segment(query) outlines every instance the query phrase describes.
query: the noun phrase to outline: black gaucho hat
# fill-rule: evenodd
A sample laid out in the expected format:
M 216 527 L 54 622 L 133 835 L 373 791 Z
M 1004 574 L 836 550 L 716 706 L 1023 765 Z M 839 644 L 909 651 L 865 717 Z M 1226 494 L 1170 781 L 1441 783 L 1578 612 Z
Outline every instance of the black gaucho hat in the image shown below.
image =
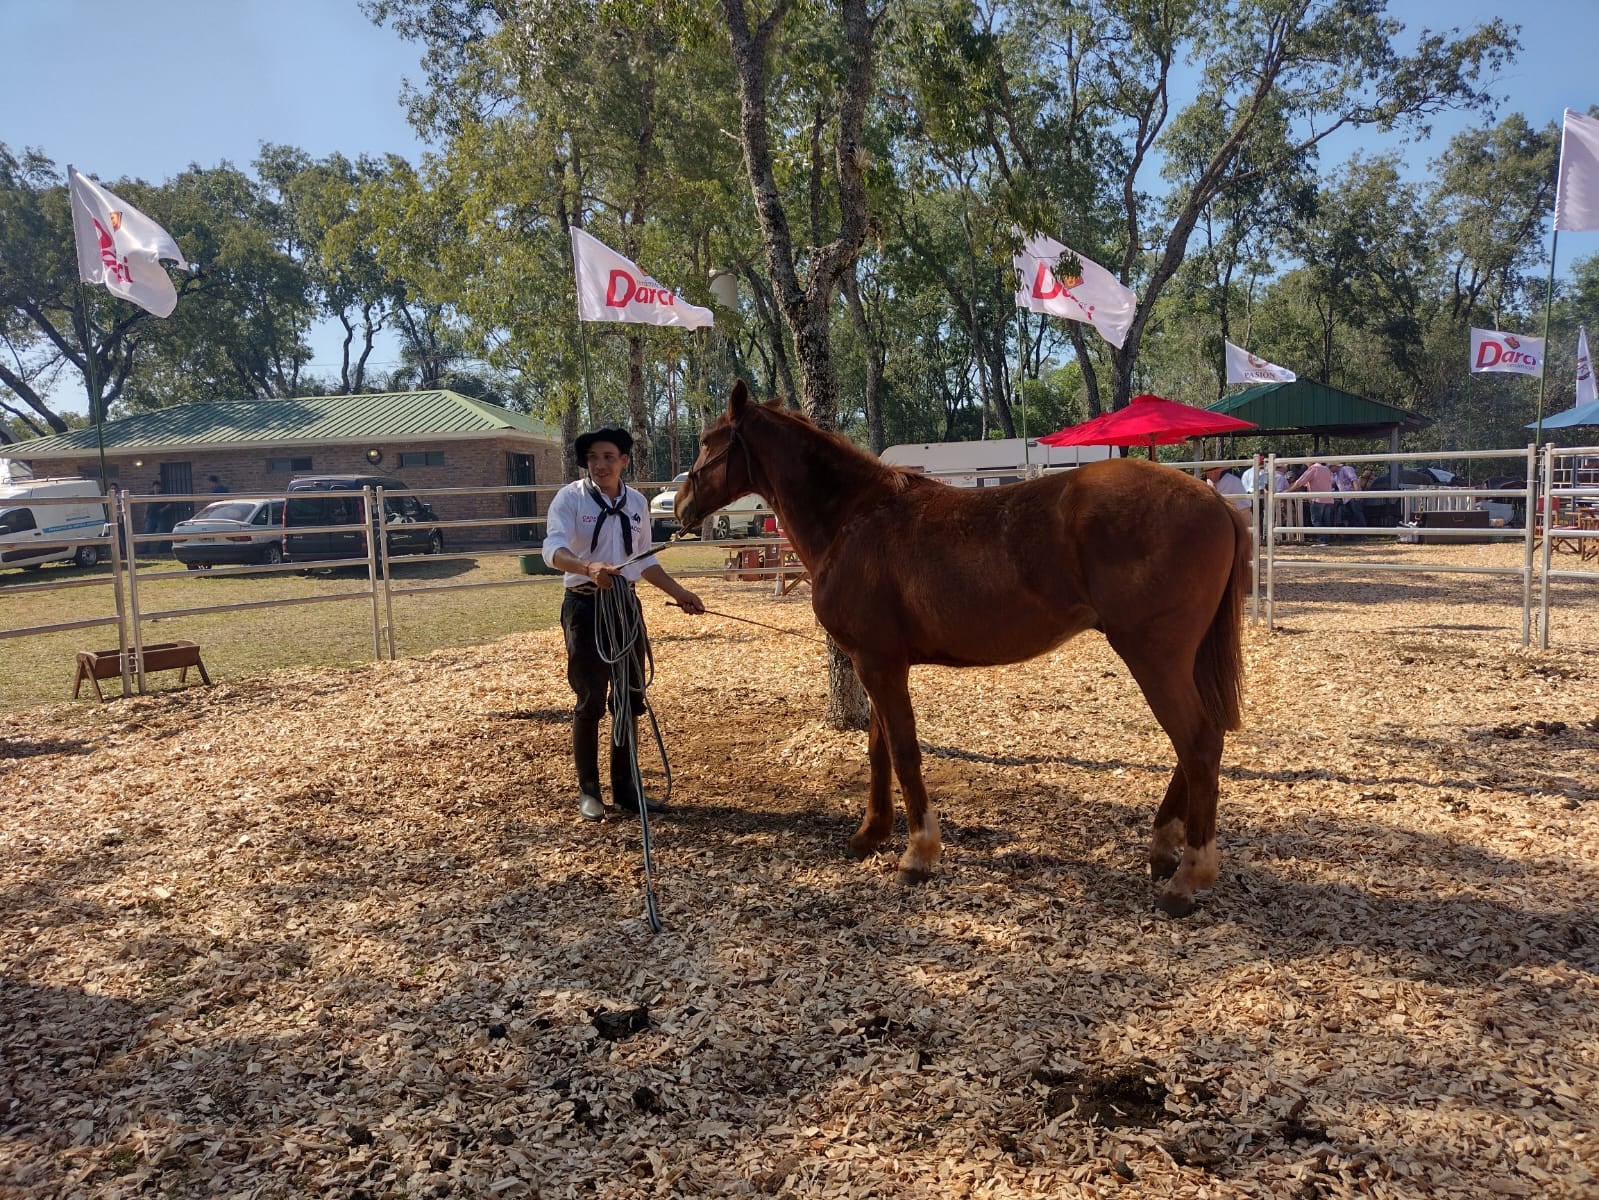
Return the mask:
M 627 430 L 619 428 L 602 428 L 578 435 L 574 444 L 576 458 L 579 464 L 585 462 L 590 448 L 596 442 L 608 442 L 615 445 L 624 455 L 631 456 L 633 437 Z

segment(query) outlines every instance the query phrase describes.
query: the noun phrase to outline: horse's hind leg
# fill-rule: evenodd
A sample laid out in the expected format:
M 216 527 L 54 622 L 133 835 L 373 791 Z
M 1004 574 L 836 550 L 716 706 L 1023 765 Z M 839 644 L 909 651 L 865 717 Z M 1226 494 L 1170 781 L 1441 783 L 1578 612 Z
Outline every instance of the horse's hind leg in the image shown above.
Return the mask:
M 1174 770 L 1162 802 L 1154 819 L 1149 858 L 1151 874 L 1154 881 L 1161 882 L 1171 877 L 1179 866 L 1184 847 L 1186 814 L 1188 805 L 1188 784 L 1180 761 Z
M 891 838 L 893 829 L 892 772 L 889 744 L 882 722 L 879 708 L 874 703 L 872 707 L 868 746 L 870 778 L 867 810 L 858 829 L 849 840 L 850 851 L 858 858 L 866 858 L 881 848 Z
M 921 770 L 921 756 L 908 687 L 908 671 L 905 666 L 875 667 L 857 662 L 857 670 L 873 704 L 874 721 L 880 721 L 888 754 L 899 782 L 906 809 L 908 844 L 899 864 L 899 880 L 904 883 L 917 883 L 928 879 L 936 867 L 941 854 L 941 837 L 936 815 L 931 809 Z
M 1179 813 L 1182 821 L 1182 853 L 1157 899 L 1158 905 L 1171 916 L 1185 916 L 1193 910 L 1195 893 L 1213 884 L 1218 868 L 1215 834 L 1219 768 L 1224 737 L 1207 715 L 1192 675 L 1193 652 L 1150 641 L 1111 637 L 1112 644 L 1127 663 L 1152 710 L 1175 748 L 1179 762 L 1157 816 L 1150 861 L 1157 878 L 1175 846 Z

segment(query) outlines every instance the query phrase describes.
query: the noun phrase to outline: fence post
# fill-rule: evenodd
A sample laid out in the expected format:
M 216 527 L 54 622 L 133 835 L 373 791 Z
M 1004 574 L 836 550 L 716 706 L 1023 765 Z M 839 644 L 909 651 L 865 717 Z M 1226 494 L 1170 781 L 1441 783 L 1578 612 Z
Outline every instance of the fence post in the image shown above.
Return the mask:
M 365 524 L 365 539 L 367 543 L 367 561 L 369 576 L 369 591 L 371 602 L 371 629 L 373 653 L 376 661 L 383 660 L 380 605 L 378 587 L 381 547 L 386 546 L 386 533 L 382 521 L 382 514 L 374 505 L 375 496 L 373 485 L 367 484 L 362 487 L 363 508 L 362 519 Z
M 384 627 L 383 632 L 389 660 L 393 661 L 397 659 L 392 606 L 391 566 L 386 528 L 387 522 L 386 493 L 385 488 L 379 487 L 377 491 L 377 509 L 379 516 L 380 563 L 382 568 Z
M 1252 556 L 1251 599 L 1251 626 L 1258 625 L 1260 616 L 1261 557 L 1263 551 L 1261 544 L 1261 473 L 1263 469 L 1263 457 L 1257 453 L 1254 457 L 1253 470 L 1251 474 L 1250 507 L 1251 537 L 1256 551 Z
M 1536 472 L 1537 456 L 1535 443 L 1529 443 L 1526 448 L 1526 470 L 1525 491 L 1526 497 L 1524 541 L 1523 582 L 1523 612 L 1522 645 L 1526 649 L 1530 644 L 1530 629 L 1532 618 L 1532 582 L 1534 562 L 1534 533 L 1536 521 Z
M 1551 569 L 1552 543 L 1552 522 L 1554 515 L 1549 506 L 1552 499 L 1554 446 L 1545 443 L 1543 454 L 1541 494 L 1537 503 L 1543 531 L 1540 562 L 1539 649 L 1547 649 L 1549 644 L 1549 573 Z
M 112 533 L 111 546 L 113 591 L 117 622 L 119 661 L 123 696 L 127 697 L 132 691 L 130 674 L 128 626 L 123 574 L 124 566 L 122 548 L 125 544 L 131 553 L 133 543 L 123 541 L 130 528 L 125 507 L 125 490 L 112 485 L 109 507 Z
M 130 519 L 129 523 L 128 588 L 134 669 L 138 694 L 144 694 L 145 688 L 142 636 L 142 617 L 140 608 L 137 573 L 137 559 L 138 547 Z M 131 510 L 123 492 L 122 499 L 124 516 L 130 514 Z M 123 658 L 124 678 L 127 673 L 127 656 L 125 652 Z
M 1265 536 L 1267 562 L 1266 571 L 1266 624 L 1268 630 L 1274 630 L 1274 579 L 1276 535 L 1275 530 L 1275 520 L 1277 496 L 1275 483 L 1276 475 L 1276 454 L 1267 456 Z

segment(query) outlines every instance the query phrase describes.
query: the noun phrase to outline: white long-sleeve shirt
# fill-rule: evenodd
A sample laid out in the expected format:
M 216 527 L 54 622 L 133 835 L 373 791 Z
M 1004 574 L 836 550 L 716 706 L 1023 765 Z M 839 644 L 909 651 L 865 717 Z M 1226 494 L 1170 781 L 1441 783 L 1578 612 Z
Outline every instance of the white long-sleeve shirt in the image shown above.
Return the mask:
M 577 480 L 558 491 L 550 503 L 542 552 L 545 562 L 554 569 L 553 557 L 557 549 L 565 548 L 584 561 L 618 564 L 630 557 L 624 544 L 621 524 L 617 517 L 608 518 L 600 528 L 598 542 L 594 543 L 595 526 L 603 513 L 589 493 L 587 481 Z M 624 485 L 625 513 L 631 528 L 633 555 L 653 549 L 647 499 L 641 493 Z M 621 574 L 635 584 L 647 569 L 658 564 L 651 554 L 622 568 Z M 563 581 L 568 588 L 592 583 L 587 575 L 564 572 Z

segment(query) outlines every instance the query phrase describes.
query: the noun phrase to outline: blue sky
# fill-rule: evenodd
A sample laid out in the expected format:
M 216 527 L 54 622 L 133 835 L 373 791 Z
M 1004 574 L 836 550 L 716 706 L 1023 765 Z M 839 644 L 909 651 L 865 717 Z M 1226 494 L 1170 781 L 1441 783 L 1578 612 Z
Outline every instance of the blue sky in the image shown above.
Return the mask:
M 132 176 L 159 183 L 193 163 L 211 167 L 225 160 L 247 169 L 264 141 L 298 146 L 313 156 L 397 152 L 415 160 L 423 150 L 399 106 L 403 81 L 421 79 L 421 48 L 370 22 L 352 0 L 0 0 L 0 45 L 8 49 L 0 115 L 0 139 L 14 150 L 37 148 L 106 182 Z M 1535 124 L 1559 120 L 1563 109 L 1599 103 L 1599 0 L 1533 0 L 1516 6 L 1493 0 L 1390 0 L 1389 12 L 1414 32 L 1422 28 L 1465 28 L 1503 14 L 1521 26 L 1522 52 L 1492 89 L 1505 98 L 1498 115 L 1520 110 Z M 1403 150 L 1417 176 L 1467 120 L 1450 113 L 1436 122 L 1430 142 L 1405 147 L 1343 137 L 1324 158 L 1326 166 L 1354 151 Z M 1560 250 L 1562 265 L 1599 252 L 1599 234 L 1573 234 Z M 315 370 L 337 370 L 337 338 L 329 331 L 314 336 Z

